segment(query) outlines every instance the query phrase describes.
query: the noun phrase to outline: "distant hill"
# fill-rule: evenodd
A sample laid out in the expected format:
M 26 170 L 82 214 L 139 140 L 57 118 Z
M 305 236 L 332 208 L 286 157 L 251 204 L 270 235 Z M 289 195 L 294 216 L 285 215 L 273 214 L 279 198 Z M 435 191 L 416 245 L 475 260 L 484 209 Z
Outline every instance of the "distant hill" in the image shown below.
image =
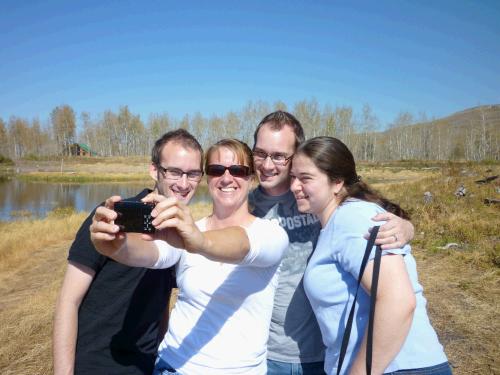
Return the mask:
M 379 151 L 374 155 L 373 160 L 387 159 L 391 160 L 398 159 L 419 159 L 452 160 L 462 159 L 469 160 L 500 160 L 500 104 L 476 106 L 475 107 L 458 112 L 446 117 L 416 124 L 401 126 L 395 126 L 378 134 L 378 143 L 374 149 Z
M 493 105 L 487 105 L 470 108 L 453 114 L 437 121 L 442 121 L 456 127 L 464 127 L 473 126 L 484 123 L 488 126 L 493 126 L 500 130 L 500 104 Z
M 483 105 L 470 108 L 454 113 L 448 116 L 406 126 L 416 127 L 425 126 L 446 125 L 461 128 L 474 127 L 480 125 L 496 128 L 500 130 L 500 104 L 496 104 L 492 105 Z M 391 130 L 401 128 L 396 126 L 383 132 L 389 134 Z

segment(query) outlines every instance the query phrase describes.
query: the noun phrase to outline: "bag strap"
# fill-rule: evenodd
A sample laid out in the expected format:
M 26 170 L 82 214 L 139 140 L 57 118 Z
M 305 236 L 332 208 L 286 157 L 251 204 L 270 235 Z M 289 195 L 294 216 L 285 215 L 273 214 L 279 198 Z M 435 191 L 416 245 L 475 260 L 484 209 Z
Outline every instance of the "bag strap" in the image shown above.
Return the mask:
M 361 265 L 357 282 L 357 286 L 342 342 L 337 369 L 337 375 L 339 375 L 343 364 L 349 341 L 354 317 L 356 302 L 363 274 L 365 269 L 379 229 L 379 226 L 374 226 L 372 230 L 367 244 Z M 380 270 L 381 255 L 382 251 L 379 245 L 377 245 L 375 253 L 374 265 L 370 295 L 371 295 L 369 321 L 367 335 L 366 360 L 366 371 L 367 375 L 371 374 L 372 355 L 373 345 L 373 331 L 375 308 L 376 296 L 378 288 L 378 281 Z

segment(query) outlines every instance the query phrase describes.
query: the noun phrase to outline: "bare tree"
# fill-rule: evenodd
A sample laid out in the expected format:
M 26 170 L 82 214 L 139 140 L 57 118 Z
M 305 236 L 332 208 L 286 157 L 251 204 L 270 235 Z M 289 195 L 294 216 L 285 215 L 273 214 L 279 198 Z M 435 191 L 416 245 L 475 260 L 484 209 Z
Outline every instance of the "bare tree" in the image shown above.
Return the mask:
M 440 160 L 464 158 L 470 160 L 500 159 L 500 106 L 483 106 L 463 111 L 440 120 L 428 119 L 425 113 L 420 113 L 417 120 L 410 112 L 400 112 L 388 129 L 383 132 L 378 132 L 379 120 L 369 104 L 365 104 L 359 114 L 355 114 L 350 106 L 338 106 L 334 109 L 328 104 L 321 109 L 315 99 L 297 101 L 292 112 L 303 124 L 308 137 L 326 135 L 337 137 L 349 146 L 356 158 L 370 161 L 388 159 L 435 159 Z M 82 128 L 78 138 L 103 156 L 126 155 L 143 155 L 149 152 L 154 141 L 170 129 L 179 127 L 189 130 L 205 148 L 223 137 L 236 137 L 252 145 L 254 129 L 264 116 L 274 110 L 286 110 L 288 105 L 279 100 L 270 105 L 264 101 L 248 102 L 241 111 L 232 111 L 207 118 L 198 112 L 193 116 L 186 114 L 178 120 L 165 113 L 160 115 L 154 114 L 150 116 L 146 128 L 139 115 L 132 113 L 127 105 L 120 107 L 117 113 L 108 110 L 93 119 L 87 111 L 81 114 Z M 37 118 L 30 122 L 19 117 L 11 117 L 7 124 L 0 119 L 0 153 L 16 159 L 30 155 L 67 154 L 75 138 L 76 127 L 74 110 L 68 105 L 63 105 L 53 109 L 49 121 L 43 124 Z
M 43 130 L 40 123 L 39 118 L 33 119 L 30 131 L 31 135 L 30 149 L 30 153 L 36 156 L 41 156 L 48 153 L 46 147 L 49 142 L 49 138 L 48 133 Z
M 344 142 L 347 146 L 352 147 L 353 140 L 353 136 L 355 131 L 354 129 L 353 112 L 352 107 L 346 106 L 336 107 L 334 113 L 335 121 L 338 137 L 338 138 Z
M 21 158 L 27 155 L 29 149 L 28 144 L 30 136 L 29 125 L 27 120 L 15 117 L 11 117 L 9 120 L 9 138 L 13 148 L 13 152 L 12 154 L 15 159 Z
M 202 115 L 200 112 L 196 112 L 192 119 L 191 124 L 191 128 L 193 136 L 199 141 L 201 145 L 205 145 L 208 144 L 208 133 L 207 128 L 208 126 L 207 121 Z
M 9 156 L 9 148 L 8 144 L 9 142 L 7 129 L 4 120 L 0 118 L 0 156 Z
M 68 105 L 62 105 L 62 106 L 54 108 L 51 114 L 51 119 L 53 130 L 57 145 L 59 146 L 61 154 L 65 155 L 69 155 L 69 146 L 74 142 L 75 136 L 76 122 L 75 117 L 75 113 L 72 108 Z
M 315 137 L 321 133 L 321 115 L 318 104 L 317 100 L 313 98 L 314 99 L 308 100 L 303 100 L 296 103 L 294 107 L 294 114 L 303 126 L 305 132 L 308 137 Z
M 165 133 L 171 129 L 172 125 L 172 121 L 167 113 L 162 114 L 154 114 L 149 117 L 147 129 L 148 127 L 149 136 L 150 136 L 148 144 L 148 149 L 152 149 L 153 143 Z
M 321 118 L 322 123 L 323 135 L 334 137 L 338 137 L 338 131 L 337 127 L 338 127 L 337 119 L 334 112 L 332 108 L 328 103 L 324 108 L 322 114 L 322 120 Z
M 118 139 L 121 146 L 120 155 L 125 156 L 143 154 L 146 146 L 143 147 L 145 129 L 139 116 L 132 114 L 127 106 L 120 107 L 117 119 L 117 131 L 116 138 Z
M 265 116 L 271 112 L 271 109 L 267 102 L 259 101 L 255 102 L 249 101 L 242 110 L 241 119 L 242 128 L 242 132 L 240 132 L 240 139 L 248 144 L 252 147 L 253 143 L 253 138 L 254 130 L 258 124 Z
M 273 110 L 276 111 L 280 110 L 283 111 L 288 111 L 286 103 L 280 100 L 277 100 L 273 105 Z
M 225 115 L 223 119 L 224 133 L 224 137 L 233 138 L 239 138 L 240 134 L 241 125 L 241 121 L 237 113 L 233 111 L 230 111 Z
M 360 151 L 358 155 L 361 159 L 366 160 L 374 160 L 375 156 L 376 143 L 375 140 L 375 132 L 377 129 L 379 122 L 377 116 L 373 112 L 371 108 L 368 104 L 364 104 L 362 110 L 361 120 L 360 125 Z

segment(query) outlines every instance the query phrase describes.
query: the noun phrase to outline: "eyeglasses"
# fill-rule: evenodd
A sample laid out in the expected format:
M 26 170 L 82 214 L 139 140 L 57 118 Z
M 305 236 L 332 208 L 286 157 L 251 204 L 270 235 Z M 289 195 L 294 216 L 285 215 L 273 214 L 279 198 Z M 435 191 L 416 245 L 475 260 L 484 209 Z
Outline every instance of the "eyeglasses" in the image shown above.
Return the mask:
M 269 154 L 261 150 L 254 150 L 253 153 L 253 157 L 255 162 L 258 163 L 262 163 L 269 157 L 274 164 L 283 166 L 287 164 L 289 160 L 293 157 L 293 154 L 287 157 L 285 154 L 279 153 L 275 153 Z
M 246 177 L 250 175 L 250 169 L 248 166 L 240 165 L 232 165 L 228 167 L 222 165 L 216 164 L 207 165 L 206 172 L 208 176 L 219 177 L 223 175 L 227 169 L 233 177 Z
M 186 172 L 182 170 L 177 168 L 165 167 L 157 165 L 158 170 L 160 171 L 166 179 L 176 180 L 181 179 L 184 174 L 186 174 L 188 180 L 193 181 L 200 181 L 201 177 L 203 176 L 203 172 L 200 170 L 191 170 Z

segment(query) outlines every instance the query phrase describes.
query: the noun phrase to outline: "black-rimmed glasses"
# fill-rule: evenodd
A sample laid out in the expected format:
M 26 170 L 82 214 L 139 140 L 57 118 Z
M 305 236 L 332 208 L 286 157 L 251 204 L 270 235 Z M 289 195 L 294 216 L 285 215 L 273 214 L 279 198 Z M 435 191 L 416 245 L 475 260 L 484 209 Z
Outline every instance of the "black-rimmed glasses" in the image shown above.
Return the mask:
M 199 170 L 191 170 L 186 172 L 178 168 L 170 167 L 164 167 L 158 164 L 157 168 L 163 175 L 165 179 L 176 180 L 181 179 L 184 174 L 186 174 L 188 180 L 197 182 L 201 179 L 203 175 L 203 171 Z
M 253 150 L 253 157 L 255 162 L 258 163 L 262 163 L 269 157 L 274 164 L 277 165 L 282 165 L 282 166 L 286 165 L 293 156 L 293 154 L 289 156 L 286 156 L 286 154 L 280 153 L 275 153 L 269 154 L 261 150 L 257 149 L 258 150 Z

